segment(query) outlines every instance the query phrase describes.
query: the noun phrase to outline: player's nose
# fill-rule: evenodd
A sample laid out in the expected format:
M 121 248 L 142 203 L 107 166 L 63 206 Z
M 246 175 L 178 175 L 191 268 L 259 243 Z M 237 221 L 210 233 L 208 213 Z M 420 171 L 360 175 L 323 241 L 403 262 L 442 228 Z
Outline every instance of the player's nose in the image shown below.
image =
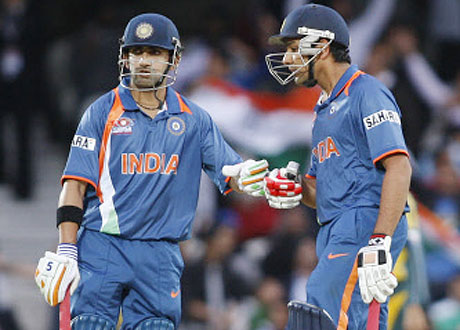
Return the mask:
M 152 61 L 148 59 L 148 54 L 149 53 L 145 52 L 141 54 L 140 53 L 139 60 L 139 64 L 144 66 L 148 66 L 152 64 L 151 63 Z
M 293 58 L 292 54 L 291 54 L 288 52 L 286 52 L 283 57 L 282 61 L 284 65 L 289 65 L 293 63 Z

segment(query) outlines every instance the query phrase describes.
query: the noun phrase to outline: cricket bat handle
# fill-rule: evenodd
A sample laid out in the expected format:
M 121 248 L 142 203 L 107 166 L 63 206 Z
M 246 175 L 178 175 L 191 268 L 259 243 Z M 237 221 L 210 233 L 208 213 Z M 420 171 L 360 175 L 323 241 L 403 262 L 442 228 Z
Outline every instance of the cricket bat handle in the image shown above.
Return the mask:
M 66 294 L 64 300 L 60 303 L 59 308 L 59 330 L 71 330 L 70 306 L 70 291 L 68 290 L 67 289 Z

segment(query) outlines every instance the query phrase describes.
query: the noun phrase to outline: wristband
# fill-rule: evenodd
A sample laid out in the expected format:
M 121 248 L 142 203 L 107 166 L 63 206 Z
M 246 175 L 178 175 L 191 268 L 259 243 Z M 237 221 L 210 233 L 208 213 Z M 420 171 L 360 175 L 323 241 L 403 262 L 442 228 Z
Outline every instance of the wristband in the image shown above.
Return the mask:
M 373 233 L 370 238 L 368 244 L 371 245 L 376 245 L 383 244 L 384 241 L 386 236 L 388 236 L 388 235 L 381 233 Z
M 80 226 L 83 219 L 83 210 L 80 208 L 76 206 L 62 206 L 57 209 L 56 216 L 56 224 L 57 228 L 62 222 L 72 222 L 77 223 L 79 227 Z
M 78 249 L 76 244 L 70 243 L 60 243 L 57 248 L 57 254 L 59 255 L 68 257 L 76 261 L 78 261 Z

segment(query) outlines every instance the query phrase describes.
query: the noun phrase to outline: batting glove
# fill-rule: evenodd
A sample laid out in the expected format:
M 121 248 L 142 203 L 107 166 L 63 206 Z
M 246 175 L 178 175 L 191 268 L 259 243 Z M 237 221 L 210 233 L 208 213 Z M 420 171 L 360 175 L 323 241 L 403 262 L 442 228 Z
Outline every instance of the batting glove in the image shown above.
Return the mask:
M 368 304 L 375 298 L 376 302 L 383 303 L 386 301 L 388 296 L 392 295 L 398 284 L 396 277 L 391 273 L 392 267 L 392 259 L 390 251 L 391 243 L 391 236 L 380 234 L 373 234 L 369 241 L 369 245 L 360 249 L 358 253 L 358 273 L 361 296 L 364 302 Z
M 255 160 L 250 159 L 240 163 L 233 165 L 225 165 L 222 169 L 222 174 L 225 176 L 231 177 L 235 179 L 240 190 L 252 196 L 264 196 L 264 184 L 263 182 L 264 178 L 268 173 L 268 162 L 264 160 L 255 161 Z
M 283 168 L 281 169 L 275 169 L 270 172 L 268 177 L 265 178 L 265 195 L 271 207 L 279 209 L 290 209 L 299 205 L 302 198 L 302 187 L 296 178 L 297 174 L 291 173 L 291 179 L 287 178 L 290 169 Z
M 74 292 L 77 287 L 80 280 L 80 276 L 78 268 L 78 252 L 76 244 L 62 243 L 58 245 L 57 253 L 47 251 L 44 257 L 41 258 L 36 269 L 35 280 L 40 290 L 48 304 L 55 306 L 63 300 L 70 285 L 70 295 Z

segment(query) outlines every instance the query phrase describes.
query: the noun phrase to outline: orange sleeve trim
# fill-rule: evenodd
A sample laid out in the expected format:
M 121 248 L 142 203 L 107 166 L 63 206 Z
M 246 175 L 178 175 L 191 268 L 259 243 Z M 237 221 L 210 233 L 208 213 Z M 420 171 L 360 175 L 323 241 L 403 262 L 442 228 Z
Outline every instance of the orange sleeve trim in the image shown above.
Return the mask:
M 352 295 L 358 279 L 357 264 L 357 258 L 356 258 L 350 275 L 345 286 L 345 289 L 342 298 L 341 304 L 341 308 L 339 314 L 339 320 L 337 330 L 346 330 L 348 326 L 348 317 L 347 313 L 351 303 Z
M 316 176 L 308 175 L 310 174 L 305 174 L 305 177 L 309 179 L 316 179 Z
M 224 195 L 226 195 L 232 191 L 234 190 L 231 188 L 230 188 L 224 192 Z
M 408 157 L 410 157 L 408 152 L 406 150 L 402 149 L 395 149 L 381 155 L 375 159 L 373 160 L 373 164 L 375 165 L 381 160 L 391 155 L 401 153 L 401 154 L 405 154 Z
M 231 180 L 231 177 L 227 177 L 225 180 L 226 184 L 227 183 Z
M 105 156 L 108 140 L 111 134 L 112 129 L 115 121 L 120 118 L 124 111 L 124 110 L 119 94 L 118 87 L 113 90 L 115 94 L 114 102 L 110 111 L 106 122 L 101 144 L 99 156 L 99 181 L 102 174 Z M 103 202 L 102 193 L 100 189 L 99 182 L 96 191 L 97 195 L 102 203 Z
M 61 185 L 63 185 L 65 180 L 71 179 L 73 180 L 82 181 L 87 183 L 94 187 L 95 190 L 97 190 L 97 185 L 92 181 L 86 178 L 78 176 L 70 175 L 63 175 L 61 179 Z
M 188 106 L 187 106 L 178 92 L 176 92 L 176 95 L 178 99 L 181 111 L 181 112 L 185 112 L 187 113 L 192 114 L 192 112 Z

